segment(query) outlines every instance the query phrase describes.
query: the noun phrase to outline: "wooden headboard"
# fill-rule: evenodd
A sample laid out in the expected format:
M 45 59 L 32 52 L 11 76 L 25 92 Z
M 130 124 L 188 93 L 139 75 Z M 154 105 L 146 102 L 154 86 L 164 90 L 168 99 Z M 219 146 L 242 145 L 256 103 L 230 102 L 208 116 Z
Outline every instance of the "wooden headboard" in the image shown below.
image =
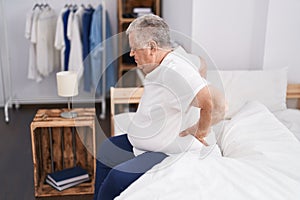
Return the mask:
M 288 84 L 287 91 L 287 99 L 297 99 L 298 103 L 297 101 L 297 108 L 300 109 L 300 84 Z
M 288 84 L 287 93 L 287 98 L 289 99 L 294 98 L 299 99 L 300 97 L 300 84 Z

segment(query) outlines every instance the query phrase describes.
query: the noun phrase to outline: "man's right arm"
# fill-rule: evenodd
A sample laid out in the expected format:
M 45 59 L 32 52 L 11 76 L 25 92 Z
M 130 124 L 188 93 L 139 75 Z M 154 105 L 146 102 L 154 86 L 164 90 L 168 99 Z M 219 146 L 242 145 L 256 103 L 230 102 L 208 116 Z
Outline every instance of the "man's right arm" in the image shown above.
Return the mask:
M 209 92 L 211 96 L 213 106 L 212 113 L 212 118 L 211 125 L 217 124 L 219 122 L 224 119 L 226 110 L 227 110 L 227 105 L 224 94 L 219 90 L 213 86 L 212 85 L 208 85 Z

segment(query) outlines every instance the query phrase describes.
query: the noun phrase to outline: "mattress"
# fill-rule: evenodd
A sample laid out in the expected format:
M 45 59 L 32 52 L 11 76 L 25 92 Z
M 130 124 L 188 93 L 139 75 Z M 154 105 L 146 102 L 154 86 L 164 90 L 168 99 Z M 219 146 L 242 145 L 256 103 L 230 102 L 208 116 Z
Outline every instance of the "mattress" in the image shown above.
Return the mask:
M 248 102 L 230 121 L 226 121 L 221 127 L 222 132 L 217 135 L 218 144 L 223 153 L 223 157 L 217 156 L 208 156 L 203 159 L 196 155 L 188 152 L 169 157 L 142 176 L 116 198 L 118 200 L 124 199 L 129 200 L 141 199 L 145 200 L 150 199 L 168 200 L 179 199 L 199 200 L 224 199 L 238 199 L 249 200 L 256 199 L 273 200 L 300 199 L 300 162 L 299 158 L 300 152 L 300 143 L 291 131 L 282 123 L 280 123 L 279 118 L 287 120 L 285 123 L 299 119 L 297 112 L 292 111 L 276 113 L 276 117 L 262 104 L 258 102 Z M 295 114 L 295 118 L 291 118 L 287 119 L 288 112 Z

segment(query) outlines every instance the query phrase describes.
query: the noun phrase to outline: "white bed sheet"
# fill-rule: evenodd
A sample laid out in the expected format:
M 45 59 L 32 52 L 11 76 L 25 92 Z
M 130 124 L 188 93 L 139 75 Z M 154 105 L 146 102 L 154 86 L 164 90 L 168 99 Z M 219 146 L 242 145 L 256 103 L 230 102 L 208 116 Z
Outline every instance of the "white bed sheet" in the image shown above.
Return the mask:
M 282 124 L 265 106 L 257 102 L 250 102 L 243 107 L 230 121 L 226 123 L 224 130 L 218 137 L 219 145 L 223 152 L 224 157 L 208 156 L 204 159 L 199 159 L 199 156 L 191 153 L 185 153 L 175 156 L 171 156 L 167 158 L 162 162 L 154 167 L 132 184 L 122 193 L 115 199 L 138 200 L 157 200 L 180 199 L 199 200 L 203 199 L 207 200 L 216 199 L 256 199 L 273 200 L 300 199 L 300 143 L 289 129 Z
M 294 109 L 286 109 L 286 110 L 274 112 L 274 115 L 296 136 L 299 141 L 300 141 L 300 110 Z

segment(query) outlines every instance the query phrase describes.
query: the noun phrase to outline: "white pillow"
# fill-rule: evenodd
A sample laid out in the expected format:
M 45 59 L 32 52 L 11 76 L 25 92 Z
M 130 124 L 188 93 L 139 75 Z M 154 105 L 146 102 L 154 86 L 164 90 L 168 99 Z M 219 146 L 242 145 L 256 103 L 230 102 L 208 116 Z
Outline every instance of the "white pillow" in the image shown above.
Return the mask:
M 127 133 L 128 129 L 129 126 L 132 120 L 135 113 L 136 112 L 125 112 L 127 113 L 116 114 L 114 117 L 114 132 L 115 136 L 120 135 Z
M 239 71 L 208 71 L 207 80 L 213 85 L 217 87 L 222 91 L 224 91 L 225 95 L 228 105 L 228 109 L 225 116 L 226 118 L 230 118 L 239 111 L 242 106 L 248 101 L 252 101 L 255 100 L 260 102 L 263 104 L 272 112 L 286 109 L 286 101 L 287 79 L 287 68 L 282 69 L 272 70 Z

